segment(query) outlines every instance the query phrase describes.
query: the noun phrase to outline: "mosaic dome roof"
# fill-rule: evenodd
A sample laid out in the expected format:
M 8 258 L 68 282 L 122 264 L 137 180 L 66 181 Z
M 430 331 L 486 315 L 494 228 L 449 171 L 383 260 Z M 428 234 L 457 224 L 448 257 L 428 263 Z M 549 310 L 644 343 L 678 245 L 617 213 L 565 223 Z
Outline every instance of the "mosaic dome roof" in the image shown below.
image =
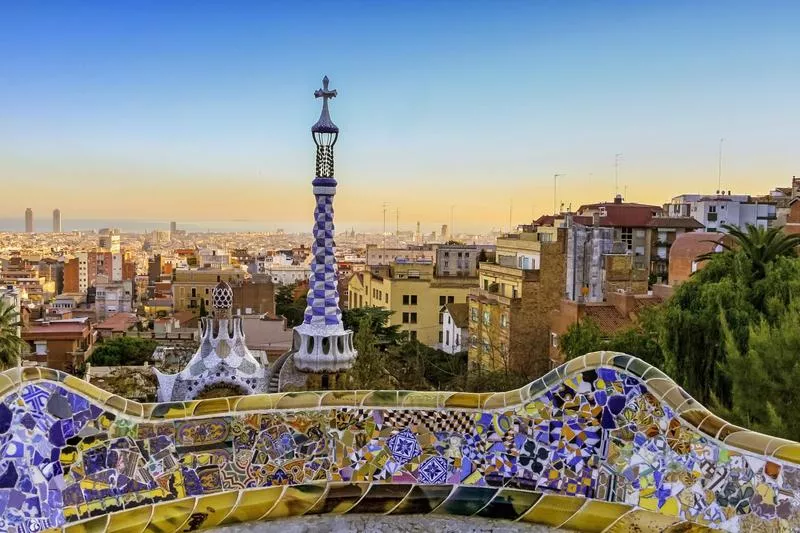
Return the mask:
M 216 287 L 212 291 L 212 304 L 215 310 L 227 310 L 232 308 L 233 291 L 230 285 L 224 281 L 220 281 Z

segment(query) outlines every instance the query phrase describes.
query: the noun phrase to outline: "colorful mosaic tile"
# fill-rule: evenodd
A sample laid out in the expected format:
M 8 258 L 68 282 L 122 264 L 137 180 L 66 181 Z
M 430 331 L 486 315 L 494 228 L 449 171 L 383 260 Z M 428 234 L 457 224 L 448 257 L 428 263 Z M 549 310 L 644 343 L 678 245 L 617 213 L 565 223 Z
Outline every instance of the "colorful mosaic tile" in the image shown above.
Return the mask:
M 651 370 L 662 383 L 664 375 L 648 367 L 634 375 L 631 360 L 612 354 L 598 360 L 590 354 L 581 365 L 571 364 L 520 392 L 500 396 L 526 399 L 494 409 L 438 408 L 442 400 L 433 394 L 431 407 L 412 408 L 358 405 L 319 407 L 323 393 L 292 397 L 303 406 L 292 409 L 218 412 L 205 417 L 169 418 L 174 413 L 192 412 L 203 404 L 126 405 L 127 412 L 104 406 L 104 395 L 78 381 L 58 375 L 62 382 L 31 378 L 4 392 L 0 409 L 0 532 L 29 533 L 89 520 L 127 520 L 125 512 L 152 505 L 152 528 L 187 531 L 242 520 L 268 519 L 306 513 L 351 512 L 429 512 L 502 517 L 596 531 L 651 523 L 650 531 L 690 524 L 731 531 L 800 529 L 800 464 L 782 457 L 795 453 L 798 445 L 717 423 L 680 389 L 655 387 L 656 382 L 640 378 Z M 497 404 L 496 395 L 475 395 L 482 405 Z M 696 427 L 717 427 L 712 437 Z M 717 434 L 740 444 L 733 446 L 716 439 Z M 154 413 L 148 419 L 131 413 Z

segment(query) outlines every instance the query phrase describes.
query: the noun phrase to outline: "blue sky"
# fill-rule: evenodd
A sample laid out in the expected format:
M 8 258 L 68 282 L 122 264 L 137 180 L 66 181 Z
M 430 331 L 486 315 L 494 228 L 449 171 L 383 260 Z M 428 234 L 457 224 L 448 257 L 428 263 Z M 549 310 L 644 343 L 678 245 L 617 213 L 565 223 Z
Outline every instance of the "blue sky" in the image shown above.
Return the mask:
M 0 203 L 0 216 L 21 216 L 26 206 L 41 214 L 58 206 L 68 218 L 121 218 L 199 220 L 249 219 L 283 226 L 310 221 L 313 147 L 308 130 L 320 111 L 312 95 L 324 73 L 340 93 L 331 111 L 342 132 L 337 148 L 338 222 L 365 228 L 380 225 L 384 200 L 401 213 L 401 226 L 419 221 L 431 229 L 449 220 L 449 205 L 455 204 L 456 227 L 474 229 L 506 225 L 512 198 L 515 222 L 553 210 L 553 173 L 563 173 L 557 199 L 574 205 L 614 196 L 614 153 L 621 153 L 620 192 L 627 185 L 628 199 L 660 204 L 683 192 L 713 192 L 717 186 L 718 139 L 725 137 L 723 186 L 738 192 L 762 193 L 787 183 L 798 170 L 800 49 L 797 38 L 800 2 L 674 1 L 476 2 L 7 2 L 0 11 L 0 179 L 12 200 Z

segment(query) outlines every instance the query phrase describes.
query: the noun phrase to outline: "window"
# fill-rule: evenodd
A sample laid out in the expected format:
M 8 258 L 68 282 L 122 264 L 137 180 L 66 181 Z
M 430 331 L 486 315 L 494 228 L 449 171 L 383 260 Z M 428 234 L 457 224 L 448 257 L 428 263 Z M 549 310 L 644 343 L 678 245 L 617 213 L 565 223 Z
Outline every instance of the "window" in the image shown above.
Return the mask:
M 389 296 L 387 292 L 385 295 L 385 301 L 388 305 L 389 301 Z
M 478 309 L 474 307 L 470 308 L 470 318 L 472 322 L 477 322 L 478 320 Z
M 539 242 L 546 243 L 548 243 L 552 242 L 552 234 L 548 233 L 540 233 L 539 232 L 538 237 Z
M 621 233 L 621 241 L 626 244 L 627 249 L 629 250 L 632 248 L 633 238 L 633 232 L 632 228 L 622 228 Z
M 518 291 L 517 287 L 513 287 L 512 290 L 512 298 L 517 298 L 518 296 Z
M 444 296 L 440 296 L 439 299 L 439 306 L 441 307 L 445 305 L 446 303 L 446 297 Z
M 410 330 L 409 333 L 411 340 L 417 340 L 417 331 L 415 330 Z
M 502 328 L 506 328 L 508 325 L 508 315 L 504 313 L 504 314 L 501 315 L 500 324 Z
M 489 286 L 489 282 L 488 279 L 484 279 L 484 290 L 488 290 Z
M 487 310 L 483 312 L 483 324 L 487 326 L 491 324 L 491 314 L 489 310 Z
M 449 252 L 447 251 L 444 252 L 444 257 L 449 257 Z
M 209 294 L 209 288 L 206 287 L 205 290 L 205 294 Z
M 402 323 L 405 324 L 409 323 L 409 313 L 407 312 L 403 312 L 402 315 Z
M 448 296 L 447 299 L 447 303 L 454 303 L 454 296 Z
M 445 344 L 449 346 L 450 342 L 450 331 L 447 331 L 446 334 L 445 340 Z
M 442 344 L 443 342 L 443 332 L 439 330 L 438 339 L 439 344 Z
M 462 252 L 458 252 L 458 254 L 457 254 L 459 258 L 463 256 Z
M 411 305 L 417 305 L 417 295 L 410 295 Z
M 410 323 L 415 324 L 417 323 L 417 313 L 415 312 L 411 312 L 410 315 Z
M 403 305 L 409 305 L 410 298 L 409 295 L 403 295 L 402 300 Z
M 551 333 L 551 341 L 552 347 L 557 348 L 558 346 L 558 335 L 555 333 Z
M 439 324 L 443 324 L 444 323 L 443 316 L 444 318 L 444 313 L 439 313 Z
M 485 353 L 489 353 L 490 349 L 489 341 L 484 339 L 482 345 L 482 351 Z

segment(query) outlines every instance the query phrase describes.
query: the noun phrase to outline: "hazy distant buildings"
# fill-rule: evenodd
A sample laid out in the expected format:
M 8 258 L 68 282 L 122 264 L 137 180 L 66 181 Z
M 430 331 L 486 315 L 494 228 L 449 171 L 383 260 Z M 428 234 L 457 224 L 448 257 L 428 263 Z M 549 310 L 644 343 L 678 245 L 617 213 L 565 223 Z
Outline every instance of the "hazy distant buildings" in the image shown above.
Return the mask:
M 442 241 L 446 243 L 446 242 L 450 240 L 450 235 L 448 225 L 444 224 L 441 227 L 441 237 Z
M 31 208 L 27 208 L 25 212 L 25 233 L 33 233 L 33 212 Z
M 59 209 L 54 209 L 53 214 L 53 224 L 52 229 L 53 233 L 61 233 L 62 231 L 61 213 Z
M 175 221 L 171 221 L 170 224 L 170 232 L 174 234 L 177 230 L 177 222 Z

